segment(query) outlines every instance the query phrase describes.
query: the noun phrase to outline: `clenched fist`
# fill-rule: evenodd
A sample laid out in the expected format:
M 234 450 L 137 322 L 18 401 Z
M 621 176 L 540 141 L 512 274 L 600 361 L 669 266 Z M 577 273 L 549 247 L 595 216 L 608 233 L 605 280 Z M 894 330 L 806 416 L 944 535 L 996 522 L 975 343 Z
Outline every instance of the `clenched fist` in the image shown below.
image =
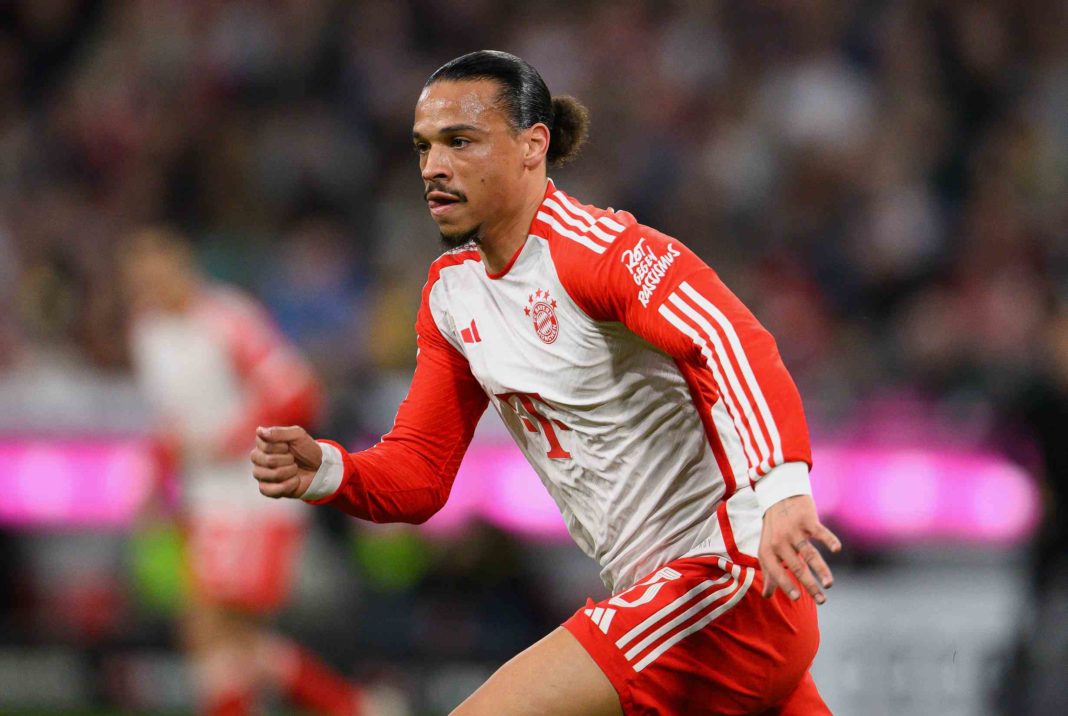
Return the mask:
M 256 431 L 256 446 L 249 455 L 253 466 L 252 476 L 258 481 L 261 494 L 273 498 L 300 498 L 305 494 L 322 462 L 322 447 L 300 426 L 283 427 L 259 427 Z

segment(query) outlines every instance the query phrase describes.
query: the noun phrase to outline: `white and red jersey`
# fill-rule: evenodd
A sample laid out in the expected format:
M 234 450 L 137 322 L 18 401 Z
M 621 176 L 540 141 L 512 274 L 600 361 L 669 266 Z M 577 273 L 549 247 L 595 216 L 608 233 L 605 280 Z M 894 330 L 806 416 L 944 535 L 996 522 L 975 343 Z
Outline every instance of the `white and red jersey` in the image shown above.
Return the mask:
M 391 432 L 374 448 L 353 454 L 324 450 L 324 464 L 305 497 L 375 521 L 423 521 L 443 505 L 479 417 L 490 402 L 556 502 L 576 543 L 601 564 L 604 584 L 616 590 L 682 556 L 716 554 L 754 565 L 764 508 L 781 498 L 808 492 L 809 439 L 798 391 L 781 361 L 774 340 L 709 267 L 677 240 L 638 223 L 631 214 L 585 206 L 550 183 L 524 245 L 500 273 L 488 273 L 474 245 L 447 252 L 432 264 L 417 320 L 419 353 L 413 382 Z
M 264 309 L 239 290 L 207 283 L 199 288 L 188 308 L 181 312 L 154 312 L 137 316 L 131 327 L 131 352 L 137 377 L 147 400 L 156 413 L 162 437 L 177 450 L 181 464 L 183 503 L 194 509 L 226 510 L 291 511 L 286 507 L 262 499 L 251 480 L 248 453 L 254 445 L 256 426 L 278 424 L 307 424 L 315 417 L 321 398 L 320 389 L 307 363 L 282 335 Z

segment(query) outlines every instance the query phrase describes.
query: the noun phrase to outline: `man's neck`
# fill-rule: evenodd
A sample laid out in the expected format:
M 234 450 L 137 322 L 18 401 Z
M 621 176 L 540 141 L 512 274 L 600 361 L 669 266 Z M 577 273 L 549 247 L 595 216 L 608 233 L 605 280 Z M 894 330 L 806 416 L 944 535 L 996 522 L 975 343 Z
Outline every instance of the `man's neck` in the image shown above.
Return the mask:
M 479 250 L 488 273 L 500 273 L 521 249 L 527 239 L 528 231 L 538 209 L 544 199 L 547 179 L 533 184 L 519 210 L 504 218 L 501 223 L 486 230 L 480 238 Z

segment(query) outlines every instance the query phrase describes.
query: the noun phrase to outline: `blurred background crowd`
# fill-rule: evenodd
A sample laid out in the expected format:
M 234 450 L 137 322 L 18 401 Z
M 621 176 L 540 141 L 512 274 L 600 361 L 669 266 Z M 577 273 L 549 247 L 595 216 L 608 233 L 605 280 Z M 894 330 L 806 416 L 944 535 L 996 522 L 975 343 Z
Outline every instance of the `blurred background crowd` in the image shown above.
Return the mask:
M 414 364 L 414 316 L 428 265 L 439 251 L 410 146 L 412 107 L 426 77 L 443 62 L 473 49 L 508 49 L 537 66 L 553 92 L 577 96 L 592 112 L 591 138 L 579 161 L 552 176 L 564 190 L 590 203 L 630 210 L 643 222 L 678 237 L 712 265 L 772 332 L 805 400 L 815 440 L 926 441 L 997 452 L 1025 468 L 1042 490 L 1044 519 L 1025 545 L 854 545 L 839 562 L 841 587 L 824 610 L 824 651 L 814 673 L 836 713 L 1049 713 L 1065 688 L 1041 675 L 1066 668 L 1068 616 L 1064 611 L 1066 532 L 1068 353 L 1068 5 L 1057 0 L 720 2 L 696 0 L 606 2 L 238 0 L 17 0 L 0 4 L 0 427 L 4 436 L 134 435 L 146 421 L 129 369 L 118 248 L 128 232 L 149 222 L 173 225 L 188 235 L 206 272 L 256 294 L 312 362 L 328 390 L 329 406 L 318 432 L 356 445 L 387 431 Z M 551 628 L 597 591 L 596 570 L 566 544 L 529 542 L 485 523 L 443 539 L 391 528 L 366 528 L 319 509 L 316 559 L 304 561 L 300 595 L 283 620 L 347 672 L 404 686 L 426 714 L 446 711 L 501 660 Z M 132 586 L 131 552 L 162 549 L 124 534 L 0 527 L 0 709 L 187 709 L 170 655 L 166 599 Z M 964 621 L 944 641 L 910 650 L 930 604 L 945 604 Z M 861 648 L 870 615 L 890 634 L 879 646 Z

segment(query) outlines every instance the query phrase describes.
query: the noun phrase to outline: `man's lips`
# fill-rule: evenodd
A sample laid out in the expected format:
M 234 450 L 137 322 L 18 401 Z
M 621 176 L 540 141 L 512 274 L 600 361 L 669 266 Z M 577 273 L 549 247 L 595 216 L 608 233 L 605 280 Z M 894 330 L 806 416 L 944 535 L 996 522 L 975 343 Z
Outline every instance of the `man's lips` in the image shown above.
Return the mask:
M 426 196 L 428 206 L 432 214 L 436 216 L 444 214 L 456 204 L 462 201 L 458 196 L 438 191 L 431 191 Z

